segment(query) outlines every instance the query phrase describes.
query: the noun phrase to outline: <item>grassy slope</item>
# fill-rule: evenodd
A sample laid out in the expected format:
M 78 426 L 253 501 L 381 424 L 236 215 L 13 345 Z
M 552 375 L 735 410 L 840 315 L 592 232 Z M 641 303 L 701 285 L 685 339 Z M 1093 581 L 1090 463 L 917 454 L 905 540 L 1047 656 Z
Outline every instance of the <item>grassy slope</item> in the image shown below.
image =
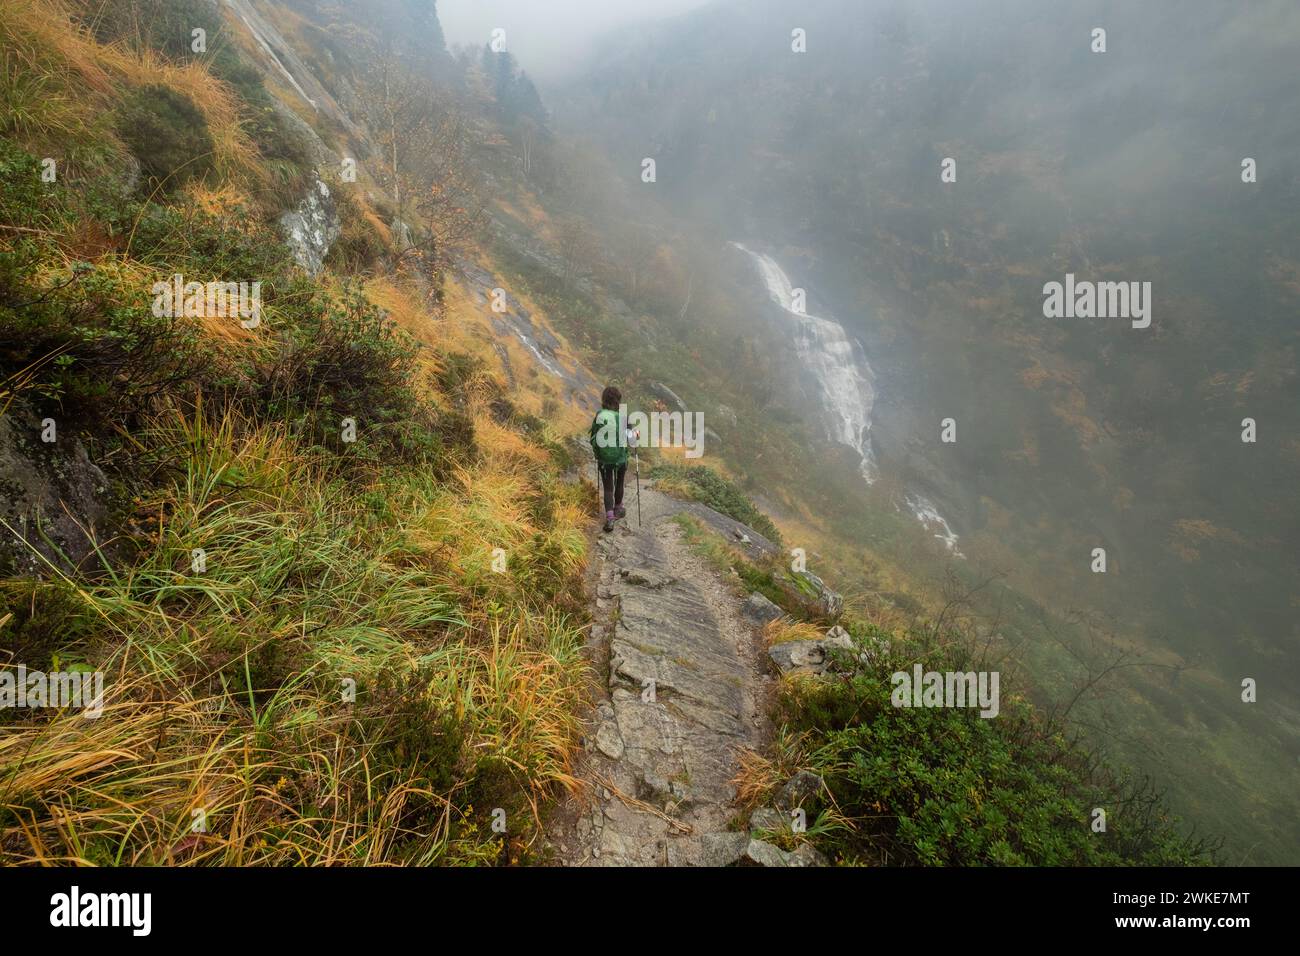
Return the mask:
M 566 461 L 557 439 L 574 425 L 535 375 L 513 396 L 464 349 L 480 348 L 485 321 L 455 289 L 442 320 L 433 321 L 419 287 L 399 273 L 368 282 L 362 299 L 333 272 L 307 283 L 286 260 L 270 222 L 284 200 L 270 188 L 279 174 L 243 133 L 252 104 L 203 65 L 165 59 L 144 46 L 98 44 L 55 0 L 27 0 L 0 15 L 6 69 L 6 110 L 2 325 L 6 405 L 39 407 L 111 465 L 120 560 L 98 572 L 0 581 L 0 641 L 6 666 L 89 666 L 106 674 L 105 715 L 91 721 L 74 712 L 6 711 L 0 743 L 0 857 L 9 862 L 293 864 L 502 862 L 529 858 L 541 802 L 565 784 L 586 672 L 577 652 L 585 619 L 580 582 L 586 516 L 573 487 L 557 481 Z M 112 121 L 136 101 L 151 109 L 160 88 L 181 93 L 197 110 L 214 152 L 206 175 L 125 196 L 117 185 L 132 150 Z M 263 279 L 266 322 L 253 332 L 218 319 L 153 323 L 144 291 L 160 275 L 228 276 Z M 60 157 L 60 182 L 38 185 L 35 156 Z M 359 441 L 340 444 L 338 428 L 348 413 L 358 418 Z M 143 373 L 158 352 L 169 374 L 157 389 Z M 122 396 L 109 415 L 92 413 L 106 393 Z M 505 810 L 506 838 L 492 830 L 495 809 Z M 555 425 L 531 416 L 549 402 Z M 361 192 L 354 215 L 373 221 Z

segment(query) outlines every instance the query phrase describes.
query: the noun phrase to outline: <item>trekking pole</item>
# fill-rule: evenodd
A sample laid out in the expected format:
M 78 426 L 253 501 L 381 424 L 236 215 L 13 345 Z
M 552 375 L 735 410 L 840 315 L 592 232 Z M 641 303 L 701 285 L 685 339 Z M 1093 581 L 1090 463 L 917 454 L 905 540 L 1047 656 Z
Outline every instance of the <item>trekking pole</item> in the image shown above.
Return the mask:
M 641 514 L 640 489 L 639 474 L 639 450 L 634 452 L 637 499 L 638 525 L 638 529 L 642 527 Z

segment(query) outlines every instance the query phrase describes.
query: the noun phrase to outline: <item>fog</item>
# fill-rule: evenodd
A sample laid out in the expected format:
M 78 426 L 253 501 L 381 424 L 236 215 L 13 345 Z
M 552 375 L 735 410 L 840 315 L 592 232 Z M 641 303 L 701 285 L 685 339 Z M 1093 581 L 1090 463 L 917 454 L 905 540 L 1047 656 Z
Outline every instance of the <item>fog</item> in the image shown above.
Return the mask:
M 438 12 L 449 45 L 481 46 L 489 41 L 495 28 L 505 29 L 507 46 L 531 75 L 544 82 L 554 82 L 572 75 L 592 52 L 594 44 L 603 34 L 640 22 L 663 19 L 705 5 L 709 0 L 657 0 L 652 4 L 639 0 L 502 0 L 440 0 Z
M 964 3 L 754 0 L 707 5 L 674 21 L 612 32 L 576 79 L 547 89 L 554 127 L 581 141 L 597 140 L 622 186 L 627 205 L 611 219 L 614 244 L 642 224 L 664 249 L 692 241 L 739 242 L 763 254 L 861 343 L 877 385 L 869 451 L 912 502 L 932 503 L 960 535 L 961 569 L 1003 573 L 1026 617 L 1010 626 L 1042 685 L 1079 679 L 1054 645 L 1052 616 L 1081 620 L 1070 655 L 1104 632 L 1106 647 L 1136 646 L 1168 668 L 1134 668 L 1098 706 L 1083 715 L 1106 729 L 1100 738 L 1174 787 L 1179 811 L 1232 837 L 1230 844 L 1256 862 L 1278 858 L 1237 809 L 1252 800 L 1295 847 L 1294 804 L 1283 767 L 1294 767 L 1299 530 L 1295 503 L 1297 396 L 1294 280 L 1300 253 L 1292 209 L 1300 195 L 1300 134 L 1293 110 L 1300 88 L 1291 53 L 1300 41 L 1300 9 L 1293 4 Z M 1149 328 L 1102 319 L 1062 320 L 1043 312 L 1044 287 L 1067 276 L 1150 283 L 1156 300 Z M 785 381 L 757 400 L 767 422 L 793 414 L 817 422 L 818 392 L 787 367 Z M 846 532 L 883 510 L 856 498 L 849 469 L 832 497 Z M 1280 683 L 1267 708 L 1241 706 L 1239 683 L 1262 672 Z M 1238 432 L 1263 414 L 1279 429 L 1277 442 L 1248 442 Z M 744 262 L 735 281 L 757 287 L 747 314 L 761 319 L 769 294 Z M 936 441 L 936 423 L 954 415 L 960 437 L 947 448 Z M 1081 558 L 1101 546 L 1115 562 L 1103 576 Z M 645 157 L 658 163 L 653 186 L 637 180 Z M 791 29 L 806 29 L 806 54 L 791 50 Z M 1207 745 L 1231 756 L 1204 762 Z

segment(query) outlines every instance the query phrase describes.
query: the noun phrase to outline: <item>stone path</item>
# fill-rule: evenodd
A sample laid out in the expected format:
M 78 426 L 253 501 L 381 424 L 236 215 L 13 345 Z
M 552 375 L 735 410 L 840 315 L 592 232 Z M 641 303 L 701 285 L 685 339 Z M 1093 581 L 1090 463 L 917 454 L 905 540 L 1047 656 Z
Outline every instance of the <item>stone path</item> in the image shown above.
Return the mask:
M 574 798 L 550 839 L 565 864 L 592 866 L 723 865 L 742 858 L 750 841 L 748 833 L 728 830 L 738 811 L 733 805 L 739 750 L 763 747 L 771 734 L 765 714 L 773 678 L 767 673 L 756 625 L 741 614 L 742 600 L 715 570 L 689 551 L 672 516 L 692 512 L 722 530 L 745 536 L 744 548 L 762 550 L 772 546 L 751 530 L 701 506 L 672 499 L 642 482 L 642 528 L 637 528 L 634 482 L 628 475 L 628 518 L 597 541 L 594 557 L 596 618 L 589 650 L 602 683 L 578 774 L 587 785 L 585 794 Z

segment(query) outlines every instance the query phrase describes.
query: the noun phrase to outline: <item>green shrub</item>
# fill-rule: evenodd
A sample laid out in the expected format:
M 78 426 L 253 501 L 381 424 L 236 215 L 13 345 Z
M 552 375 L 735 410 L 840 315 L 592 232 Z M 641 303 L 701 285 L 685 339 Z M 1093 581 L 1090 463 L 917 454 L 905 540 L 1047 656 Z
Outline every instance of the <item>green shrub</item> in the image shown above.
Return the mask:
M 212 170 L 214 145 L 201 112 L 185 95 L 164 85 L 151 85 L 135 91 L 124 98 L 117 111 L 115 126 L 119 136 L 140 164 L 146 189 L 170 191 L 193 179 L 201 179 Z
M 22 243 L 19 248 L 0 249 L 0 375 L 9 376 L 36 365 L 40 373 L 31 390 L 46 403 L 55 403 L 64 414 L 91 423 L 127 422 L 154 398 L 196 382 L 203 367 L 212 359 L 200 357 L 196 328 L 176 318 L 154 316 L 147 291 L 130 281 L 112 264 L 52 261 L 41 248 Z
M 282 341 L 262 374 L 256 401 L 263 414 L 292 422 L 300 435 L 335 452 L 347 452 L 347 456 L 379 465 L 394 458 L 440 460 L 446 449 L 445 432 L 455 445 L 472 441 L 472 428 L 462 416 L 440 416 L 418 398 L 414 385 L 418 344 L 355 288 L 338 298 L 305 287 L 281 333 Z M 356 442 L 343 439 L 344 420 L 355 420 Z
M 828 680 L 794 680 L 784 684 L 778 703 L 778 717 L 800 743 L 810 767 L 823 777 L 837 813 L 852 824 L 818 831 L 818 847 L 840 860 L 871 865 L 1189 865 L 1209 862 L 1213 846 L 1183 836 L 1165 811 L 1161 796 L 1146 785 L 1111 779 L 1086 750 L 1044 727 L 1030 704 L 1002 693 L 999 716 L 981 719 L 977 709 L 893 706 L 891 699 L 893 670 L 910 671 L 914 661 L 900 658 L 876 668 L 866 668 Z M 924 651 L 925 670 L 976 670 L 959 651 L 932 646 Z M 1107 811 L 1107 832 L 1092 831 L 1092 810 L 1099 806 Z M 855 637 L 871 629 L 854 623 Z
M 707 466 L 689 466 L 664 463 L 655 466 L 650 473 L 651 478 L 664 479 L 668 488 L 685 490 L 691 498 L 752 528 L 779 546 L 783 543 L 780 532 L 767 516 L 763 514 L 735 484 Z

